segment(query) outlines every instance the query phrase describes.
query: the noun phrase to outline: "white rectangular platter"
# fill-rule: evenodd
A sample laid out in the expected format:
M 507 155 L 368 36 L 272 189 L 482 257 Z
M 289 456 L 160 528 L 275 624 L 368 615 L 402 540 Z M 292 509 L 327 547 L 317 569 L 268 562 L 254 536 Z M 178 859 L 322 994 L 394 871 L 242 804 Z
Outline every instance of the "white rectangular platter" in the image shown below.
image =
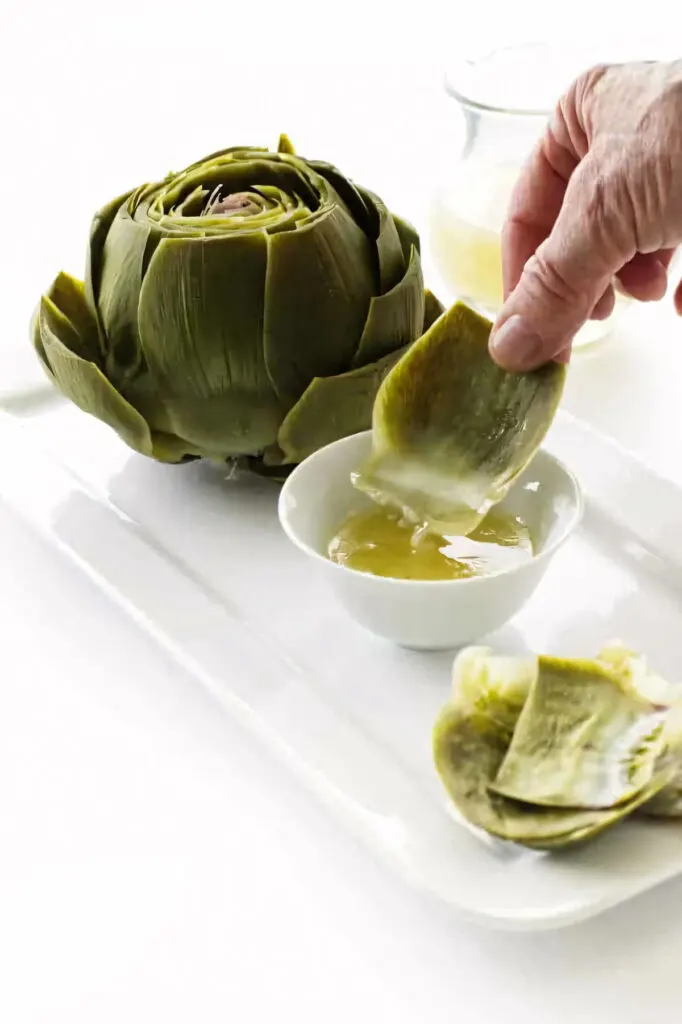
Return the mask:
M 361 838 L 405 878 L 471 920 L 504 929 L 550 929 L 592 916 L 682 871 L 682 823 L 632 820 L 570 854 L 542 855 L 481 838 L 453 819 L 431 760 L 431 730 L 437 712 L 448 697 L 452 654 L 404 652 L 369 635 L 345 616 L 312 567 L 281 533 L 276 514 L 278 487 L 274 483 L 202 463 L 166 467 L 131 453 L 110 430 L 57 398 L 15 396 L 0 416 L 0 498 L 87 573 L 173 658 L 262 741 Z M 682 678 L 682 492 L 583 424 L 563 414 L 558 417 L 546 445 L 574 468 L 586 492 L 587 508 L 583 526 L 557 556 L 535 596 L 509 627 L 487 641 L 501 650 L 591 655 L 608 640 L 620 639 L 648 656 L 653 667 L 673 680 Z

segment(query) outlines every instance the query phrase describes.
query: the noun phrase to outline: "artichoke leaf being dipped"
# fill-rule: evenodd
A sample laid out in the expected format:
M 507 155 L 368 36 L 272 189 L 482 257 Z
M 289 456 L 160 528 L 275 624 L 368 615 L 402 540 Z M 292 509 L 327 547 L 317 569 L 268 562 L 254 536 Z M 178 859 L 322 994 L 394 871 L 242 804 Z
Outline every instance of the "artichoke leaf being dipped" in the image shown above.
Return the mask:
M 552 681 L 560 666 L 567 672 L 597 673 L 606 669 L 597 659 L 591 663 L 534 657 L 497 657 L 488 648 L 470 648 L 460 653 L 453 669 L 453 697 L 439 716 L 434 729 L 433 747 L 436 769 L 454 806 L 466 821 L 496 837 L 536 849 L 557 849 L 590 839 L 655 798 L 675 777 L 676 765 L 666 754 L 660 735 L 647 753 L 647 771 L 641 771 L 638 755 L 629 760 L 638 770 L 639 789 L 618 794 L 620 802 L 607 807 L 571 806 L 561 793 L 561 803 L 554 806 L 509 797 L 499 792 L 501 774 L 533 690 L 546 690 L 545 679 Z M 589 751 L 590 756 L 583 761 L 575 753 L 561 727 L 557 731 L 557 751 L 553 751 L 552 721 L 540 719 L 541 701 L 531 706 L 526 725 L 534 724 L 545 750 L 550 749 L 561 766 L 561 752 L 566 756 L 565 777 L 579 794 L 596 779 L 620 774 L 623 746 L 620 742 L 612 749 L 602 742 L 600 771 L 594 772 L 601 755 Z M 537 783 L 526 792 L 541 788 L 545 779 L 542 763 L 532 763 Z M 629 708 L 636 696 L 625 681 L 621 680 L 624 704 Z M 602 725 L 603 719 L 586 705 L 584 709 L 586 721 L 592 716 Z M 581 692 L 592 699 L 595 691 L 586 686 Z M 553 769 L 549 779 L 555 783 L 560 776 Z M 644 707 L 651 709 L 644 697 L 639 697 Z M 610 683 L 618 690 L 618 682 L 614 676 Z M 613 694 L 609 692 L 610 707 L 614 706 Z M 527 783 L 530 772 L 523 773 Z
M 144 185 L 111 201 L 93 219 L 84 284 L 61 273 L 42 298 L 32 324 L 32 342 L 54 385 L 81 409 L 108 424 L 135 450 L 162 461 L 178 462 L 188 458 L 243 459 L 273 475 L 330 441 L 369 428 L 376 391 L 394 363 L 442 312 L 442 306 L 423 285 L 417 232 L 367 190 L 356 186 L 330 164 L 298 157 L 284 135 L 277 151 L 236 147 L 220 151 L 157 183 Z
M 399 508 L 407 519 L 440 535 L 471 533 L 494 504 L 501 500 L 535 454 L 551 424 L 563 391 L 565 368 L 555 362 L 527 374 L 512 374 L 495 365 L 487 350 L 491 323 L 460 301 L 442 315 L 387 375 L 379 390 L 374 408 L 371 457 L 355 476 L 355 484 L 376 501 Z

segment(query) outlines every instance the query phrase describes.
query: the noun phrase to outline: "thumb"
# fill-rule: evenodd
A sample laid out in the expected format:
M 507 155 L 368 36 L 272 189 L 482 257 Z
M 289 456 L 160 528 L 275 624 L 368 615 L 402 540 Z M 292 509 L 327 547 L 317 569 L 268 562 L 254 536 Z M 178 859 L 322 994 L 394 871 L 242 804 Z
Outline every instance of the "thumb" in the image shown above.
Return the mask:
M 522 371 L 533 369 L 570 350 L 573 337 L 590 316 L 603 295 L 609 291 L 613 277 L 636 252 L 636 227 L 632 222 L 632 207 L 625 198 L 623 209 L 619 208 L 618 197 L 627 197 L 622 183 L 613 181 L 614 175 L 604 173 L 591 153 L 581 162 L 569 181 L 564 200 L 551 232 L 526 263 L 517 284 L 505 302 L 495 324 L 490 341 L 491 354 L 500 365 L 509 370 Z

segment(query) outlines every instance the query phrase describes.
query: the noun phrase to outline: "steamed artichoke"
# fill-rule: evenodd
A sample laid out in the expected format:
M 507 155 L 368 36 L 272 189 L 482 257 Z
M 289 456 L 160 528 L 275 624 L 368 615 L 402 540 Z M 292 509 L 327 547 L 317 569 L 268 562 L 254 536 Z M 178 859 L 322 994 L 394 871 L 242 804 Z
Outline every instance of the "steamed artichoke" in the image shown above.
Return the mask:
M 216 153 L 159 183 L 144 185 L 111 201 L 93 219 L 84 284 L 62 272 L 39 303 L 32 326 L 33 343 L 44 367 L 59 390 L 80 408 L 106 422 L 138 453 L 174 463 L 188 457 L 252 457 L 261 468 L 297 462 L 323 444 L 368 427 L 378 385 L 403 351 L 442 313 L 442 307 L 423 287 L 418 236 L 411 226 L 390 212 L 376 195 L 352 183 L 330 164 L 298 158 L 284 136 L 278 152 L 236 147 Z

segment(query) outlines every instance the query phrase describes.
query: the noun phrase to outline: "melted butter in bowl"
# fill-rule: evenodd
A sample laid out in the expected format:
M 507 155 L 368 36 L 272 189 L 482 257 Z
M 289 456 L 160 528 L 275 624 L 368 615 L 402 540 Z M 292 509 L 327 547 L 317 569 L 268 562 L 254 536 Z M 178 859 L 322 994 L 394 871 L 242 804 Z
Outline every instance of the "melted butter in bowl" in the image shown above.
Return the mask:
M 533 547 L 529 529 L 520 517 L 497 510 L 491 513 L 467 536 L 441 536 L 417 529 L 396 511 L 380 505 L 350 514 L 329 544 L 328 555 L 331 561 L 356 571 L 395 579 L 412 580 L 454 580 L 493 575 L 516 567 L 533 558 Z
M 415 523 L 401 525 L 398 517 L 386 520 L 386 511 L 353 486 L 352 478 L 370 455 L 372 436 L 369 430 L 334 443 L 310 456 L 291 473 L 281 491 L 279 503 L 280 522 L 291 541 L 314 563 L 347 613 L 371 633 L 407 648 L 423 650 L 450 649 L 473 643 L 495 632 L 516 615 L 536 589 L 554 555 L 579 523 L 583 506 L 579 486 L 571 473 L 549 453 L 540 450 L 507 494 L 467 536 L 428 537 L 413 553 Z

